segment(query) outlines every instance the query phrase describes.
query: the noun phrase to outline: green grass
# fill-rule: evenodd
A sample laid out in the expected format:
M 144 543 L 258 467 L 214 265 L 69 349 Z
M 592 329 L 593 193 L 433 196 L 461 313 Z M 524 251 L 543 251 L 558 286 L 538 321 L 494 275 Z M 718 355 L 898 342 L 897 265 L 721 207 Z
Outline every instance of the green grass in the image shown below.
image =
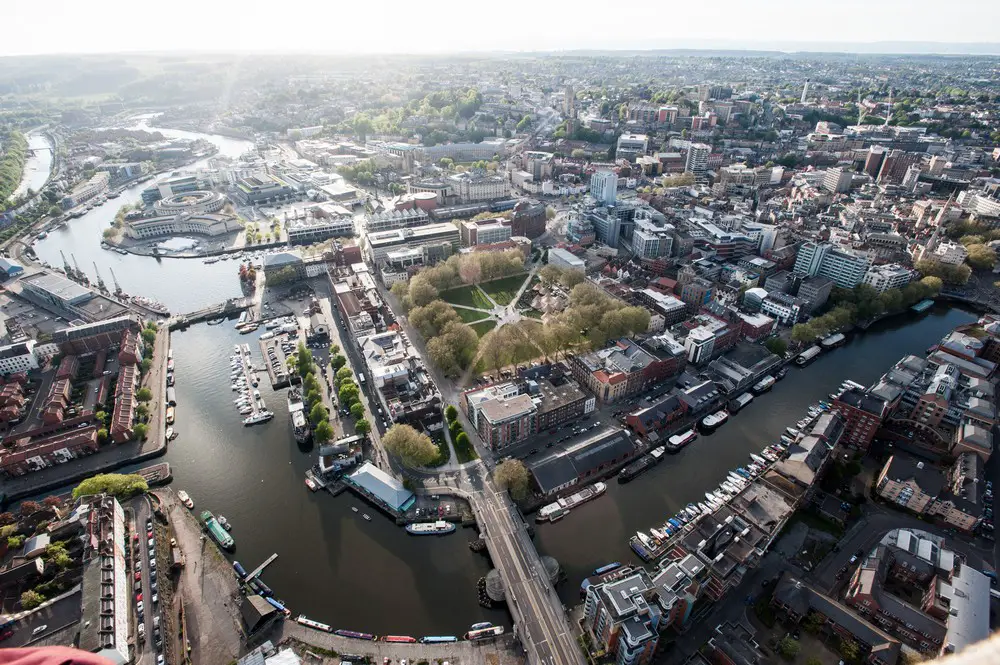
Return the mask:
M 510 304 L 525 281 L 526 275 L 521 274 L 484 283 L 479 286 L 497 302 L 501 306 Z
M 486 296 L 475 286 L 464 286 L 442 292 L 440 298 L 446 302 L 480 309 L 491 310 L 493 306 Z
M 470 326 L 475 330 L 478 336 L 482 337 L 491 330 L 495 328 L 496 324 L 495 320 L 490 319 L 486 321 L 480 321 L 479 323 L 475 323 Z
M 537 310 L 530 308 L 531 309 L 522 310 L 520 312 L 522 316 L 538 320 L 542 320 L 543 313 Z
M 461 318 L 463 322 L 470 323 L 488 318 L 490 316 L 489 312 L 481 310 L 473 310 L 462 308 L 454 308 L 455 310 Z
M 442 466 L 450 460 L 450 451 L 444 436 L 442 433 L 437 433 L 431 437 L 432 440 L 438 448 L 438 458 L 427 466 L 434 468 Z

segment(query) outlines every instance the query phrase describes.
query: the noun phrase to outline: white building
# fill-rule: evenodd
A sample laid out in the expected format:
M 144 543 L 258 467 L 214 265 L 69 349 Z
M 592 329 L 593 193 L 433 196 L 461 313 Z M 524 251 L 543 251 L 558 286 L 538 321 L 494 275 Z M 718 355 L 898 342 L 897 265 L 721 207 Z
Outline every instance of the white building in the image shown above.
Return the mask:
M 353 216 L 313 216 L 291 219 L 285 223 L 288 244 L 308 244 L 334 237 L 353 236 L 355 232 Z
M 891 289 L 898 289 L 904 287 L 913 279 L 913 275 L 912 271 L 897 264 L 888 264 L 872 267 L 865 275 L 863 282 L 871 286 L 881 293 Z
M 673 235 L 674 229 L 673 225 L 659 226 L 648 220 L 637 220 L 634 224 L 632 243 L 633 254 L 641 258 L 653 258 L 666 257 L 672 255 Z
M 618 177 L 613 171 L 597 171 L 591 176 L 590 187 L 590 192 L 592 196 L 600 202 L 606 205 L 614 205 L 616 201 Z
M 831 193 L 842 193 L 850 191 L 853 176 L 851 172 L 838 167 L 832 167 L 827 169 L 824 175 L 822 185 L 824 190 Z
M 220 214 L 183 214 L 185 215 L 162 216 L 132 219 L 125 223 L 125 235 L 132 239 L 140 239 L 170 235 L 194 234 L 198 235 L 215 236 L 243 230 L 245 225 L 235 216 Z
M 505 177 L 497 175 L 486 175 L 466 172 L 453 175 L 449 178 L 452 190 L 461 203 L 466 203 L 482 201 L 489 201 L 507 197 L 510 193 L 510 183 Z
M 633 161 L 635 157 L 646 154 L 648 150 L 648 136 L 644 134 L 622 134 L 618 139 L 617 144 L 616 157 L 619 159 L 625 159 Z
M 685 339 L 685 349 L 688 361 L 693 364 L 698 364 L 707 360 L 711 357 L 714 346 L 715 333 L 703 325 L 699 327 L 692 329 Z
M 458 247 L 460 240 L 459 229 L 451 223 L 439 223 L 415 227 L 367 234 L 366 241 L 368 253 L 374 263 L 380 263 L 390 251 L 407 248 L 418 248 L 433 244 L 450 244 L 453 250 Z
M 585 270 L 585 261 L 577 257 L 565 249 L 559 248 L 551 248 L 548 250 L 547 263 L 561 268 L 572 269 L 583 271 Z
M 964 246 L 959 243 L 948 241 L 942 241 L 931 251 L 924 254 L 923 258 L 937 261 L 945 264 L 957 266 L 965 262 L 968 254 Z
M 699 176 L 704 174 L 707 170 L 707 166 L 708 158 L 711 152 L 711 146 L 703 143 L 692 143 L 688 149 L 686 158 L 684 171 Z
M 781 323 L 785 325 L 792 325 L 798 322 L 800 316 L 803 308 L 802 303 L 795 298 L 779 292 L 775 292 L 767 295 L 761 302 L 760 307 L 760 311 L 773 317 Z
M 864 253 L 835 248 L 831 243 L 818 243 L 810 241 L 804 243 L 799 249 L 795 262 L 794 272 L 801 275 L 827 277 L 843 288 L 852 288 L 862 282 L 872 262 L 871 257 Z
M 4 375 L 38 369 L 39 365 L 35 350 L 36 344 L 35 339 L 0 347 L 0 374 Z

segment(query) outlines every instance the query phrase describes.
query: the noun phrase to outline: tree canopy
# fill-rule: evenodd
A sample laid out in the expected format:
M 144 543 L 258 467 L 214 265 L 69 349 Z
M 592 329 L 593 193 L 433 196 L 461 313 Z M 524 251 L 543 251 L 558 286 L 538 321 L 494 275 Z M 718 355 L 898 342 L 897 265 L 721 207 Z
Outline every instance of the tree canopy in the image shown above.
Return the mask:
M 435 460 L 438 455 L 438 449 L 428 436 L 405 424 L 394 424 L 385 434 L 382 438 L 382 442 L 386 449 L 400 458 L 404 465 L 411 467 L 426 466 Z
M 105 493 L 110 494 L 119 499 L 124 499 L 148 491 L 148 484 L 142 476 L 137 474 L 118 474 L 111 473 L 96 475 L 81 482 L 73 491 L 74 499 L 87 495 Z
M 522 461 L 515 459 L 510 459 L 503 462 L 497 466 L 494 472 L 494 479 L 500 487 L 507 490 L 514 499 L 522 499 L 527 496 L 529 488 L 529 473 Z

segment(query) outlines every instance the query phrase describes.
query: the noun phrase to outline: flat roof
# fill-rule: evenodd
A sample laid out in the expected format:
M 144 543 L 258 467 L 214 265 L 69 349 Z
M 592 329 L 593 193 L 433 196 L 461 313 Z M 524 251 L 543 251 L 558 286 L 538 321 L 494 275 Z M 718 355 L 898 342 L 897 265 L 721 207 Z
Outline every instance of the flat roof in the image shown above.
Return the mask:
M 54 273 L 44 272 L 22 278 L 22 284 L 27 283 L 40 290 L 44 291 L 54 297 L 68 303 L 74 303 L 75 301 L 93 297 L 94 292 L 66 278 Z

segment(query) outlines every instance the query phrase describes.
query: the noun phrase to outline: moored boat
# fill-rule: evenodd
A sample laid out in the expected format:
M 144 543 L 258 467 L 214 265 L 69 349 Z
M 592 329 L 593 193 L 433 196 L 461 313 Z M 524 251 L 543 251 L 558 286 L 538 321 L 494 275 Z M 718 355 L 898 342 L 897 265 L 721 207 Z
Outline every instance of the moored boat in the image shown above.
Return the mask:
M 412 535 L 442 535 L 454 532 L 456 528 L 454 524 L 443 520 L 438 520 L 433 522 L 408 524 L 404 529 Z
M 729 415 L 725 410 L 721 410 L 702 418 L 699 422 L 699 427 L 706 432 L 712 432 L 729 420 Z
M 679 451 L 697 438 L 697 431 L 693 428 L 687 431 L 671 436 L 669 439 L 666 447 L 668 452 L 675 453 Z
M 194 508 L 194 502 L 185 491 L 181 490 L 176 493 L 178 498 L 187 508 L 192 509 Z
M 774 377 L 767 375 L 760 381 L 754 385 L 751 389 L 755 395 L 759 395 L 770 390 L 775 383 Z

